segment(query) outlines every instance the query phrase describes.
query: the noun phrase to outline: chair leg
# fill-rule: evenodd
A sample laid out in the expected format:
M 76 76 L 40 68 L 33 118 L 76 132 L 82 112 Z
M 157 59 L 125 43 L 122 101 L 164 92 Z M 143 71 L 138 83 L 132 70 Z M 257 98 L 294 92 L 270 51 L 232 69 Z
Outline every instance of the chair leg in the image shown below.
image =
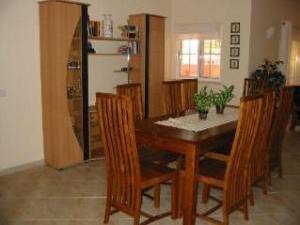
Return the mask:
M 209 185 L 205 184 L 204 185 L 202 193 L 202 203 L 206 204 L 208 202 L 208 198 L 210 193 L 210 189 Z
M 140 223 L 140 212 L 137 212 L 134 216 L 134 225 L 139 225 Z
M 182 215 L 182 208 L 184 188 L 184 181 L 185 177 L 184 172 L 180 171 L 179 171 L 178 175 L 177 184 L 177 193 L 178 191 L 176 206 L 176 218 L 180 218 Z
M 154 186 L 154 191 L 153 189 L 154 193 L 154 206 L 155 208 L 159 208 L 160 206 L 160 185 L 158 184 Z
M 280 161 L 278 171 L 279 178 L 282 178 L 283 177 L 282 172 L 282 164 L 280 159 Z
M 247 200 L 246 200 L 243 207 L 244 218 L 245 220 L 249 220 L 248 211 L 248 204 Z
M 254 188 L 250 187 L 249 192 L 249 201 L 251 206 L 254 206 L 254 196 L 253 189 Z
M 110 197 L 107 197 L 105 212 L 104 222 L 106 225 L 109 221 L 110 216 L 111 212 L 111 201 Z
M 176 219 L 178 213 L 177 211 L 178 205 L 177 207 L 178 199 L 177 201 L 178 195 L 178 185 L 177 181 L 178 177 L 177 178 L 172 180 L 171 191 L 171 210 L 172 214 L 171 217 L 172 219 Z
M 266 195 L 268 194 L 268 177 L 269 176 L 265 175 L 262 182 L 264 183 L 262 183 L 263 187 L 262 186 L 263 189 L 263 194 Z
M 225 225 L 229 225 L 229 215 L 227 214 L 223 214 L 223 224 Z

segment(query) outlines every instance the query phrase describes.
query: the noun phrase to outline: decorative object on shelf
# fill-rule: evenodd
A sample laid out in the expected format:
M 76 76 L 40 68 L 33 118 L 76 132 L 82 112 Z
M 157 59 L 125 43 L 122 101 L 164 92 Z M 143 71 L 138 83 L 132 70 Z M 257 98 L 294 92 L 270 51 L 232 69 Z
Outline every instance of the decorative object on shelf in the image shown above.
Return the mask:
M 68 61 L 67 65 L 67 69 L 70 70 L 80 70 L 80 62 L 77 60 L 70 58 Z
M 231 45 L 239 45 L 240 43 L 240 35 L 231 35 L 230 42 Z
M 240 55 L 240 47 L 230 47 L 230 57 L 239 57 Z
M 121 31 L 121 37 L 126 38 L 133 39 L 138 38 L 139 31 L 137 26 L 131 25 L 120 25 L 122 26 L 118 26 L 118 29 L 122 30 Z
M 285 85 L 286 79 L 285 77 L 279 69 L 278 66 L 284 63 L 281 61 L 273 61 L 266 59 L 265 60 L 264 64 L 260 65 L 250 76 L 250 78 L 254 79 L 261 80 L 268 82 L 269 85 L 274 88 L 279 89 Z
M 227 103 L 231 101 L 234 96 L 233 92 L 234 88 L 234 86 L 232 85 L 228 87 L 224 85 L 223 84 L 223 89 L 219 90 L 218 92 L 214 92 L 212 95 L 212 101 L 214 106 L 215 104 L 216 108 L 216 113 L 219 114 L 223 114 L 224 112 L 225 107 Z
M 100 21 L 89 21 L 88 26 L 88 35 L 91 37 L 100 37 L 100 33 L 101 29 L 100 30 L 101 25 Z
M 231 25 L 231 33 L 240 33 L 240 23 L 238 22 L 232 22 Z
M 194 100 L 196 104 L 196 107 L 199 113 L 199 119 L 203 119 L 203 120 L 207 119 L 207 115 L 212 105 L 212 91 L 208 92 L 207 90 L 207 86 L 205 86 L 201 89 L 200 90 L 198 94 L 197 92 L 194 96 Z
M 90 53 L 95 54 L 96 52 L 94 48 L 93 47 L 91 42 L 88 42 L 88 53 Z
M 118 48 L 118 52 L 123 55 L 126 55 L 130 54 L 130 47 L 126 45 L 122 45 Z
M 239 69 L 239 59 L 230 59 L 230 69 Z
M 102 36 L 108 38 L 112 38 L 113 36 L 113 22 L 111 18 L 111 14 L 104 14 L 103 16 L 104 18 L 102 22 Z

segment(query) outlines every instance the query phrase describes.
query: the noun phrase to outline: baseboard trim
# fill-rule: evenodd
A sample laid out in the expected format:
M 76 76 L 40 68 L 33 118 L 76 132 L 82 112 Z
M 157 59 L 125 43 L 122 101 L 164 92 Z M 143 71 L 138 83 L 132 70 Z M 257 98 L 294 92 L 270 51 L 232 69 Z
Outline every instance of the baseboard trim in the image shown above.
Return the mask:
M 39 160 L 37 161 L 33 161 L 35 162 L 28 163 L 18 166 L 4 169 L 0 170 L 0 176 L 2 176 L 9 175 L 14 173 L 23 171 L 25 170 L 34 168 L 43 166 L 45 165 L 44 160 Z

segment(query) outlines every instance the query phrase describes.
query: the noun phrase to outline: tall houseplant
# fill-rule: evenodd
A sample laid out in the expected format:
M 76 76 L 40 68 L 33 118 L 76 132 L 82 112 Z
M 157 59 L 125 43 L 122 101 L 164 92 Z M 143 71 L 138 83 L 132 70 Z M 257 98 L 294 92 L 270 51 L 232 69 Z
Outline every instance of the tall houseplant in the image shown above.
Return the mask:
M 233 93 L 234 87 L 233 85 L 232 85 L 228 87 L 224 85 L 223 84 L 223 89 L 222 89 L 217 92 L 212 94 L 212 101 L 213 103 L 216 107 L 216 112 L 219 114 L 223 114 L 226 104 L 233 99 L 234 95 Z
M 268 83 L 272 88 L 279 89 L 284 85 L 286 81 L 285 77 L 279 69 L 279 65 L 283 64 L 283 62 L 281 61 L 273 61 L 266 59 L 265 60 L 264 64 L 260 65 L 250 76 L 250 78 L 258 80 L 261 80 Z
M 207 86 L 206 86 L 201 89 L 200 90 L 198 94 L 197 92 L 194 96 L 194 100 L 196 104 L 196 107 L 199 113 L 199 118 L 202 119 L 206 119 L 210 108 L 211 108 L 212 104 L 212 92 L 207 92 Z

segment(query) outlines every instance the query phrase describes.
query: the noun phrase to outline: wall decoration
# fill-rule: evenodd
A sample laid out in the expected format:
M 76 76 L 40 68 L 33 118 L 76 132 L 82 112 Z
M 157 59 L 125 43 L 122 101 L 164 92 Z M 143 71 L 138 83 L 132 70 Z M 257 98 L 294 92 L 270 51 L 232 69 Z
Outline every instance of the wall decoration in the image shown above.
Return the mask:
M 231 33 L 240 33 L 240 23 L 238 22 L 232 22 L 231 25 Z
M 240 35 L 231 35 L 230 42 L 231 45 L 239 45 L 240 43 Z
M 230 59 L 230 69 L 239 69 L 239 59 Z
M 230 57 L 239 57 L 240 55 L 240 47 L 230 47 Z

